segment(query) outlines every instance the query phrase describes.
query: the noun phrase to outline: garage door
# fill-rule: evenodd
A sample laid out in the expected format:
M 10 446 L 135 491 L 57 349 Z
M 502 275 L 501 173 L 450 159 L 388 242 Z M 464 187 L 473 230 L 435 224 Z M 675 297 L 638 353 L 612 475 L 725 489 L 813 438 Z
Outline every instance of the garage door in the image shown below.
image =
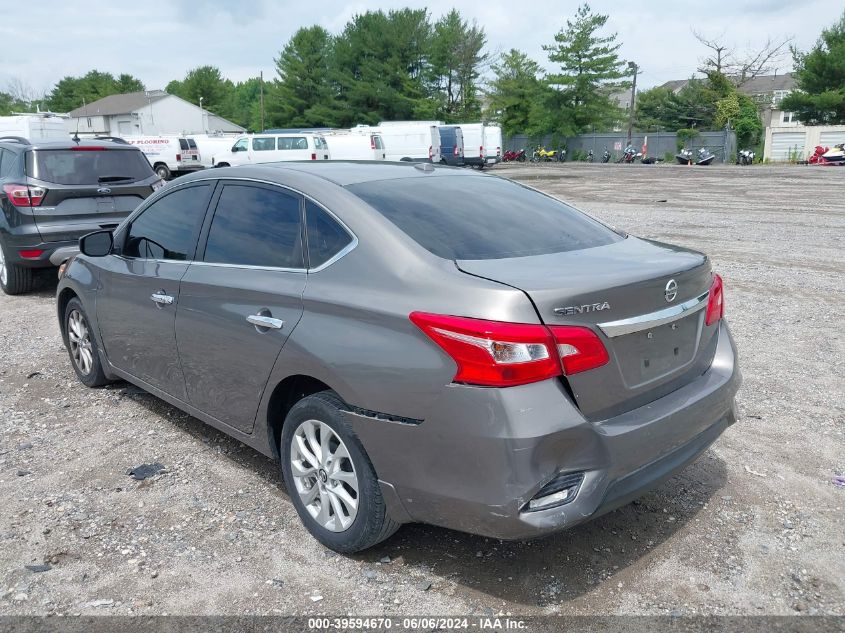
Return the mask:
M 845 143 L 845 130 L 840 131 L 836 131 L 822 132 L 820 135 L 820 144 L 823 146 L 832 147 L 838 144 Z
M 770 159 L 774 161 L 786 161 L 796 158 L 804 158 L 803 154 L 805 145 L 805 132 L 773 132 L 770 154 Z

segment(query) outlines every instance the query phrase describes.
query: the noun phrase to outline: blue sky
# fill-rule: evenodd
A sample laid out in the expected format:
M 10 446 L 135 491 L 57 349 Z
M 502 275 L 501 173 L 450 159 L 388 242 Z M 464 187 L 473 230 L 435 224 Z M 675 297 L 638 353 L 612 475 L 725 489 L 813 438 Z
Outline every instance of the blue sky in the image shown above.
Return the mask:
M 263 0 L 145 0 L 141 2 L 86 0 L 41 0 L 22 5 L 0 0 L 0 15 L 14 15 L 16 19 L 0 21 L 0 41 L 22 43 L 4 47 L 0 60 L 0 91 L 16 78 L 36 90 L 48 90 L 61 76 L 81 74 L 92 68 L 115 73 L 128 72 L 140 78 L 151 89 L 164 87 L 170 79 L 181 78 L 189 69 L 206 63 L 220 67 L 224 75 L 239 81 L 264 71 L 266 79 L 274 75 L 274 57 L 298 27 L 318 23 L 337 33 L 353 14 L 378 8 L 426 7 L 435 18 L 454 7 L 486 29 L 490 54 L 516 47 L 526 51 L 548 70 L 552 68 L 542 48 L 576 11 L 579 1 L 486 0 L 470 1 L 430 0 L 426 2 L 356 0 L 279 1 Z M 770 37 L 794 36 L 799 49 L 812 46 L 822 29 L 836 21 L 845 4 L 834 0 L 696 0 L 593 0 L 593 10 L 610 15 L 608 30 L 618 32 L 622 56 L 640 64 L 639 84 L 645 88 L 672 79 L 689 77 L 706 51 L 692 37 L 691 29 L 731 42 L 740 49 Z M 789 71 L 792 60 L 787 55 L 778 72 Z

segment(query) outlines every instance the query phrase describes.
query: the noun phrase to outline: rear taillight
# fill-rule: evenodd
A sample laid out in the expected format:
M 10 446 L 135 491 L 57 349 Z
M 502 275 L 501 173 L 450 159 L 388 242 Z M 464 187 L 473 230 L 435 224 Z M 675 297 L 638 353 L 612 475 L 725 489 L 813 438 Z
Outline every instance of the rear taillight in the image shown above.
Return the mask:
M 316 153 L 312 153 L 311 156 L 311 160 L 316 160 L 317 158 L 317 157 Z
M 454 156 L 458 156 L 459 154 L 459 149 L 457 145 L 455 145 L 453 149 L 453 154 Z
M 74 146 L 70 148 L 73 151 L 107 151 L 108 148 L 101 146 Z
M 718 274 L 714 274 L 712 284 L 710 288 L 705 322 L 707 326 L 711 325 L 719 321 L 724 315 L 724 308 L 723 283 L 722 279 Z
M 484 147 L 482 146 L 480 146 L 479 151 L 479 156 L 482 158 L 484 158 L 485 154 L 484 153 Z
M 496 154 L 497 156 L 501 156 L 501 147 L 497 147 L 496 150 L 497 148 Z
M 181 154 L 177 153 L 176 156 L 176 160 L 177 162 L 181 162 L 182 158 Z
M 585 327 L 565 326 L 551 326 L 550 329 L 556 341 L 558 354 L 561 359 L 564 375 L 571 375 L 603 366 L 609 362 L 609 358 L 606 348 L 595 332 Z
M 598 337 L 590 329 L 578 327 L 547 327 L 543 325 L 510 323 L 444 315 L 415 312 L 409 316 L 410 320 L 435 342 L 455 361 L 457 368 L 453 381 L 475 385 L 503 387 L 532 383 L 561 375 L 562 371 L 568 375 L 603 365 L 608 361 L 607 353 Z
M 36 259 L 44 253 L 44 249 L 29 249 L 25 250 L 20 250 L 19 253 L 20 257 L 24 259 Z
M 428 156 L 429 160 L 432 160 L 433 158 L 433 146 L 430 145 L 428 151 Z
M 376 149 L 375 136 L 371 136 L 370 138 L 371 144 L 371 149 L 374 150 Z
M 2 186 L 4 191 L 14 206 L 21 207 L 39 206 L 47 192 L 45 188 L 41 187 L 13 184 L 7 184 Z

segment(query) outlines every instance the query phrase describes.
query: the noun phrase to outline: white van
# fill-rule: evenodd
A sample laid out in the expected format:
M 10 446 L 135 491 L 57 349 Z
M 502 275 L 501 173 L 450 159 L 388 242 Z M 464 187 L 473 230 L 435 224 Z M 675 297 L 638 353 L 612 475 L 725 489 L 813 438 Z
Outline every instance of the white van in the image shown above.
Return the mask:
M 199 151 L 201 164 L 206 168 L 213 167 L 213 157 L 226 151 L 230 150 L 232 146 L 239 136 L 238 134 L 230 135 L 199 134 L 192 137 L 196 144 Z
M 485 125 L 485 144 L 487 164 L 495 164 L 502 161 L 502 131 L 500 126 L 496 125 Z
M 481 123 L 460 123 L 459 126 L 463 133 L 464 151 L 464 164 L 467 165 L 482 168 L 487 164 L 487 152 L 486 131 L 485 126 Z
M 167 180 L 173 176 L 202 169 L 204 168 L 199 150 L 194 138 L 190 137 L 170 136 L 126 136 L 122 138 L 128 143 L 137 146 L 144 153 L 157 175 L 161 178 Z
M 235 141 L 230 150 L 221 152 L 213 157 L 214 166 L 221 167 L 286 161 L 307 160 L 328 160 L 330 156 L 330 151 L 323 135 L 312 133 L 285 133 L 283 134 L 260 134 L 241 136 Z
M 0 137 L 15 136 L 25 138 L 31 141 L 56 140 L 68 140 L 69 132 L 66 123 L 66 118 L 52 113 L 29 113 L 0 117 Z
M 354 130 L 340 130 L 326 133 L 324 137 L 328 145 L 331 160 L 386 160 L 386 151 L 382 138 L 379 134 L 369 131 L 365 132 Z
M 440 140 L 438 128 L 443 122 L 422 121 L 424 122 L 382 122 L 378 126 L 367 128 L 381 137 L 385 148 L 385 160 L 392 161 L 430 162 L 440 163 Z M 358 126 L 355 130 L 361 130 L 368 126 Z

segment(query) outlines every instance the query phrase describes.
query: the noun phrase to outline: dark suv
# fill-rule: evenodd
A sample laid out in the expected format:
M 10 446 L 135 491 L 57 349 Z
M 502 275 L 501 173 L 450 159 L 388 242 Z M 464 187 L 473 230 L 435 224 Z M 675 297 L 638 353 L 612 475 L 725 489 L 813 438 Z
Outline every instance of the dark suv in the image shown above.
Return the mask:
M 19 294 L 31 290 L 34 269 L 54 266 L 77 250 L 79 237 L 92 231 L 113 228 L 163 183 L 153 172 L 148 160 L 139 149 L 123 142 L 102 140 L 90 141 L 56 140 L 31 142 L 21 137 L 0 137 L 0 286 L 6 294 Z

